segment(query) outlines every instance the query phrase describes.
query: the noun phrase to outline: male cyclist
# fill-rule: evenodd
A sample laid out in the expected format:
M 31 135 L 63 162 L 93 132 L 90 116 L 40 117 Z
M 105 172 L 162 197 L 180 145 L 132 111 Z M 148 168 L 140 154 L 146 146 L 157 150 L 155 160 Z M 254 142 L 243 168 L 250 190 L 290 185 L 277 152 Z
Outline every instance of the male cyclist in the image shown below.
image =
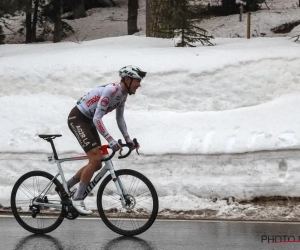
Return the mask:
M 116 120 L 119 128 L 125 140 L 135 148 L 133 141 L 129 136 L 123 114 L 127 95 L 135 94 L 136 90 L 141 86 L 140 83 L 142 79 L 146 76 L 146 72 L 142 71 L 137 67 L 132 65 L 123 67 L 119 71 L 119 75 L 121 79 L 120 83 L 112 83 L 104 86 L 100 86 L 94 89 L 78 100 L 77 104 L 71 111 L 68 117 L 68 126 L 86 153 L 89 161 L 87 165 L 83 167 L 69 180 L 67 182 L 69 188 L 73 186 L 79 182 L 79 187 L 72 199 L 73 206 L 75 207 L 80 214 L 92 215 L 92 211 L 86 208 L 83 201 L 84 193 L 94 173 L 102 167 L 101 160 L 102 155 L 100 138 L 98 132 L 107 140 L 111 149 L 117 151 L 121 149 L 121 147 L 115 139 L 110 134 L 106 128 L 102 120 L 103 116 L 116 109 Z

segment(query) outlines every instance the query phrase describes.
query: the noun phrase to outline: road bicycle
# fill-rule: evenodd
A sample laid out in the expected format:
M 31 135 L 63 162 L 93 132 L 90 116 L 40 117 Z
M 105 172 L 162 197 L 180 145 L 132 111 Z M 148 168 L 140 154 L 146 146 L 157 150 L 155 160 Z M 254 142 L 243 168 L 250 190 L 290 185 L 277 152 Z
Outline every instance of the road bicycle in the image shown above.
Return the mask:
M 85 199 L 88 195 L 104 176 L 108 171 L 108 174 L 101 183 L 97 192 L 97 197 L 96 202 L 99 215 L 108 228 L 121 235 L 130 236 L 141 234 L 151 227 L 157 217 L 159 203 L 157 193 L 153 185 L 147 177 L 136 171 L 129 169 L 115 170 L 111 160 L 115 154 L 114 150 L 110 155 L 108 151 L 109 145 L 101 145 L 102 153 L 102 160 L 105 164 L 99 171 L 91 181 L 85 191 L 84 196 Z M 48 233 L 54 230 L 62 223 L 65 218 L 72 220 L 76 219 L 80 214 L 72 205 L 71 199 L 75 192 L 69 189 L 67 185 L 61 163 L 64 162 L 88 159 L 87 156 L 79 156 L 59 159 L 55 147 L 53 140 L 57 137 L 62 137 L 58 134 L 52 134 L 50 135 L 39 135 L 39 137 L 49 142 L 52 148 L 53 154 L 48 155 L 48 161 L 52 164 L 57 164 L 58 169 L 58 173 L 54 176 L 47 172 L 43 171 L 32 171 L 25 174 L 18 179 L 13 188 L 11 195 L 11 208 L 14 216 L 18 223 L 25 229 L 36 234 L 41 234 Z M 119 144 L 124 148 L 128 147 L 128 151 L 124 156 L 120 150 L 120 159 L 128 157 L 132 151 L 131 145 L 124 144 L 119 140 Z M 137 140 L 133 139 L 136 146 Z M 61 181 L 58 178 L 60 175 Z

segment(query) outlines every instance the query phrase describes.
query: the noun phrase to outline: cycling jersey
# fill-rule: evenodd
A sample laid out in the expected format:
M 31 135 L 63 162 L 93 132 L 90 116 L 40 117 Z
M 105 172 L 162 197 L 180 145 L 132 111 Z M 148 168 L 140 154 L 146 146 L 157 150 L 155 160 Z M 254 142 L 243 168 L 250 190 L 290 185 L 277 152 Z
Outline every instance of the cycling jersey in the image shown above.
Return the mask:
M 77 103 L 78 108 L 84 115 L 92 120 L 100 134 L 106 139 L 111 136 L 106 129 L 102 120 L 102 117 L 106 114 L 116 109 L 116 118 L 118 126 L 121 132 L 124 137 L 128 135 L 127 129 L 123 114 L 124 114 L 124 110 L 125 102 L 127 98 L 127 93 L 123 92 L 120 83 L 112 83 L 104 86 L 100 86 L 96 88 L 91 90 L 88 94 L 80 98 Z

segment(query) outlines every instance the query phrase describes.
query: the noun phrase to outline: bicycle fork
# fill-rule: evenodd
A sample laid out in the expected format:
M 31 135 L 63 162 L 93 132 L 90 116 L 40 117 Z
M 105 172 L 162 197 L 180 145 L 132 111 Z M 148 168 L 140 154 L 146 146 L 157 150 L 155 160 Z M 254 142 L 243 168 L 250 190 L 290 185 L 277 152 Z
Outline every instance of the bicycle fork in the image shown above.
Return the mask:
M 126 208 L 126 201 L 127 195 L 128 195 L 126 190 L 121 180 L 116 176 L 114 168 L 111 162 L 112 161 L 108 161 L 105 166 L 108 170 L 109 171 L 116 188 L 118 193 L 120 197 L 121 202 L 123 207 Z

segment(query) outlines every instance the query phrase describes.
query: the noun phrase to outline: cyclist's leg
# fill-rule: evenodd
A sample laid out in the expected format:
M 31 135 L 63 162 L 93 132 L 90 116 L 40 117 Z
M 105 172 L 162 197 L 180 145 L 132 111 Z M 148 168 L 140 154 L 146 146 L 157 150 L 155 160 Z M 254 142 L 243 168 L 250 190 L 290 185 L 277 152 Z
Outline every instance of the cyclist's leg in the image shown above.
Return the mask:
M 80 180 L 81 183 L 87 186 L 89 183 L 94 173 L 94 172 L 98 171 L 101 167 L 101 159 L 102 155 L 101 154 L 101 150 L 98 149 L 100 148 L 93 148 L 95 149 L 91 149 L 87 154 L 89 161 L 87 165 L 83 168 L 81 173 Z M 83 197 L 83 192 L 82 195 Z M 78 198 L 80 198 L 79 196 Z
M 95 158 L 102 160 L 101 159 L 101 150 L 99 150 L 101 143 L 99 135 L 94 125 L 92 120 L 83 115 L 79 109 L 75 106 L 70 113 L 68 119 L 68 125 L 71 131 L 74 135 L 85 152 L 86 152 L 89 159 L 89 163 L 78 171 L 68 182 L 69 183 L 74 185 L 79 182 L 80 178 L 87 165 L 91 172 L 90 166 L 92 165 L 94 170 L 98 170 L 101 166 L 99 162 L 94 163 L 94 155 L 99 156 Z M 92 152 L 88 154 L 90 150 L 94 150 Z
M 92 134 L 92 135 L 96 142 L 100 150 L 101 150 L 101 141 L 97 130 L 94 124 L 92 124 L 90 130 Z M 74 182 L 75 183 L 71 186 L 73 186 L 79 182 L 81 177 L 81 175 L 83 171 L 86 166 L 83 167 L 77 171 L 77 172 L 74 176 L 74 181 L 71 180 L 72 178 L 70 180 L 70 182 Z M 94 171 L 98 171 L 102 166 L 101 161 L 100 164 L 99 164 L 97 169 Z M 102 154 L 102 151 L 101 152 Z
M 73 205 L 80 213 L 85 214 L 91 214 L 93 211 L 86 209 L 86 208 L 83 202 L 83 197 L 85 190 L 89 183 L 95 171 L 99 170 L 101 167 L 101 162 L 102 152 L 99 148 L 99 143 L 100 139 L 98 133 L 95 140 L 95 135 L 91 129 L 93 126 L 92 120 L 86 117 L 75 107 L 71 112 L 68 119 L 68 125 L 70 129 L 77 139 L 79 143 L 86 153 L 89 160 L 88 164 L 78 171 L 75 176 L 80 179 L 79 188 L 74 196 Z
M 85 127 L 86 127 L 85 123 L 86 124 L 90 123 L 90 120 L 86 117 L 79 111 L 77 107 L 74 107 L 71 111 L 68 117 L 68 125 L 71 131 L 75 136 L 81 146 L 86 145 L 82 142 L 84 138 L 81 137 L 86 136 L 86 135 L 82 133 L 82 126 Z M 67 184 L 69 188 L 70 188 L 77 184 L 80 180 L 80 176 L 82 171 L 84 167 L 78 171 L 75 175 L 68 180 L 67 179 Z M 78 131 L 79 127 L 77 130 L 78 125 L 80 127 L 80 131 Z
M 73 201 L 73 206 L 77 209 L 79 213 L 84 214 L 93 214 L 92 210 L 87 209 L 83 201 L 85 191 L 95 171 L 97 171 L 101 166 L 101 156 L 102 158 L 101 151 L 98 147 L 96 147 L 87 152 L 88 160 L 89 158 L 89 163 L 82 169 L 79 185 L 79 187 L 74 196 Z
M 102 155 L 101 146 L 101 141 L 97 130 L 94 124 L 92 124 L 91 127 L 90 131 L 97 144 L 99 149 Z M 73 185 L 69 187 L 71 187 L 75 185 L 80 181 L 81 177 L 81 175 L 87 165 L 77 171 L 77 172 L 67 183 L 70 181 L 70 184 L 74 184 Z M 90 152 L 91 151 L 86 152 L 89 159 L 89 163 L 90 161 L 94 161 L 94 156 L 92 155 L 96 155 L 99 153 L 95 151 L 91 152 L 89 158 L 88 152 Z M 98 163 L 100 163 L 96 166 L 95 167 L 94 172 L 98 171 L 102 166 L 101 161 L 101 157 Z M 99 159 L 96 157 L 97 158 L 96 161 Z M 90 170 L 91 172 L 91 169 Z
M 67 181 L 67 185 L 69 189 L 76 185 L 78 182 L 79 184 L 80 178 L 80 176 L 78 177 L 75 175 Z

